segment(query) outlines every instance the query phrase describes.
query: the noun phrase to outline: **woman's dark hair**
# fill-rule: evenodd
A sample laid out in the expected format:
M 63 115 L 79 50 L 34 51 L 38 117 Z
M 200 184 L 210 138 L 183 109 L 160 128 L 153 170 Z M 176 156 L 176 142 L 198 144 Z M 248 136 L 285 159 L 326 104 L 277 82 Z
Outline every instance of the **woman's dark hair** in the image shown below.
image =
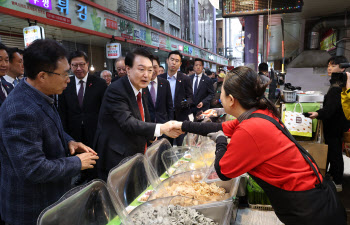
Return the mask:
M 133 67 L 133 63 L 136 55 L 141 56 L 148 58 L 149 58 L 153 65 L 153 58 L 154 58 L 152 54 L 147 50 L 143 48 L 137 48 L 133 51 L 128 53 L 125 58 L 125 65 L 130 67 L 131 68 Z
M 84 58 L 87 64 L 88 62 L 89 64 L 89 59 L 87 55 L 84 51 L 78 50 L 77 51 L 71 52 L 69 56 L 69 60 L 68 61 L 70 65 L 71 63 L 71 61 L 75 58 L 80 57 L 84 57 Z
M 29 47 L 25 49 L 23 57 L 25 76 L 31 79 L 35 80 L 38 74 L 42 71 L 53 71 L 57 68 L 57 64 L 58 60 L 63 59 L 67 57 L 67 51 L 62 45 L 57 42 L 53 40 L 48 39 L 42 40 L 40 39 L 33 42 Z
M 264 97 L 264 95 L 266 88 L 270 83 L 270 82 L 264 84 L 259 75 L 255 71 L 248 67 L 241 66 L 233 69 L 229 71 L 225 78 L 223 86 L 227 96 L 231 94 L 235 99 L 237 99 L 243 108 L 248 110 L 254 107 L 258 109 L 269 109 L 276 117 L 280 117 L 280 114 L 274 104 Z

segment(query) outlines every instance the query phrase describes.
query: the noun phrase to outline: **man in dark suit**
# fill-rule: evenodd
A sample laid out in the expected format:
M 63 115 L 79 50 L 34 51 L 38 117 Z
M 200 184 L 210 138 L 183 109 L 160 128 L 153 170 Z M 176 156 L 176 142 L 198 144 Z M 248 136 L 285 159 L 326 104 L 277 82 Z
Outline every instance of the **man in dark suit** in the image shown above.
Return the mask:
M 8 55 L 6 46 L 4 45 L 0 42 L 0 107 L 5 100 L 9 93 L 12 91 L 13 87 L 13 86 L 4 79 L 4 77 L 6 74 L 8 70 L 9 66 L 9 57 Z
M 99 77 L 95 76 L 89 74 L 89 59 L 85 52 L 81 51 L 75 51 L 70 54 L 69 59 L 69 63 L 74 76 L 70 77 L 70 82 L 67 87 L 59 97 L 58 102 L 58 107 L 64 129 L 69 135 L 77 141 L 79 141 L 92 148 L 95 133 L 96 133 L 99 112 L 102 102 L 103 96 L 107 87 L 106 81 Z M 90 176 L 88 171 L 83 171 L 80 179 L 75 184 L 80 184 L 89 179 Z
M 116 73 L 114 78 L 113 78 L 111 82 L 113 82 L 117 80 L 122 77 L 127 75 L 125 65 L 125 59 L 124 57 L 120 57 L 116 59 L 115 64 Z
M 168 68 L 168 72 L 158 76 L 169 81 L 172 95 L 172 99 L 174 108 L 174 119 L 178 121 L 182 121 L 189 120 L 189 114 L 191 114 L 190 106 L 193 104 L 193 94 L 191 82 L 191 78 L 178 71 L 182 63 L 182 54 L 177 51 L 173 51 L 169 53 L 167 61 Z M 177 146 L 182 145 L 182 140 L 183 142 L 184 135 L 180 135 L 176 140 Z
M 194 116 L 195 117 L 199 111 L 204 111 L 210 108 L 210 103 L 214 95 L 213 84 L 211 79 L 203 73 L 204 63 L 205 62 L 201 59 L 197 58 L 194 61 L 194 68 L 195 74 L 194 74 L 190 76 L 191 78 L 193 90 L 193 105 L 191 106 L 191 110 Z
M 12 87 L 14 87 L 19 83 L 19 79 L 18 77 L 24 74 L 23 57 L 22 50 L 20 50 L 17 48 L 8 48 L 9 62 L 9 68 L 7 73 L 8 74 L 3 77 L 7 82 L 11 84 Z
M 40 213 L 47 207 L 57 201 L 71 188 L 71 178 L 78 174 L 80 170 L 92 168 L 98 158 L 93 150 L 81 143 L 76 142 L 64 131 L 57 111 L 53 104 L 53 99 L 49 96 L 62 93 L 69 82 L 68 72 L 69 66 L 66 56 L 66 51 L 63 46 L 53 40 L 35 40 L 24 52 L 24 63 L 26 78 L 22 79 L 0 108 L 0 153 L 1 167 L 0 190 L 0 209 L 2 218 L 7 224 L 16 225 L 31 225 L 35 224 Z M 81 153 L 74 157 L 74 153 Z
M 70 54 L 69 61 L 74 76 L 70 77 L 70 82 L 67 87 L 59 97 L 59 110 L 63 126 L 65 131 L 76 140 L 82 142 L 92 148 L 95 132 L 96 132 L 98 117 L 104 93 L 107 87 L 106 83 L 102 78 L 90 75 L 88 70 L 89 66 L 89 60 L 85 52 L 81 51 L 75 51 Z
M 178 130 L 172 130 L 173 126 L 173 122 L 171 121 L 164 124 L 159 124 L 151 123 L 148 110 L 147 95 L 147 88 L 153 73 L 153 67 L 152 63 L 153 57 L 151 53 L 144 49 L 139 48 L 127 54 L 125 60 L 127 75 L 119 79 L 111 84 L 105 94 L 100 111 L 97 131 L 94 145 L 100 156 L 97 166 L 98 178 L 106 180 L 109 172 L 112 168 L 118 165 L 120 161 L 127 157 L 140 153 L 145 153 L 146 142 L 164 134 L 170 137 L 176 137 L 182 132 Z
M 159 63 L 159 58 L 156 56 L 152 56 L 154 57 L 153 62 L 153 73 L 150 84 L 148 86 L 149 93 L 148 94 L 148 107 L 150 115 L 151 122 L 161 123 L 165 123 L 171 120 L 174 116 L 172 98 L 170 86 L 169 82 L 165 79 L 158 77 Z

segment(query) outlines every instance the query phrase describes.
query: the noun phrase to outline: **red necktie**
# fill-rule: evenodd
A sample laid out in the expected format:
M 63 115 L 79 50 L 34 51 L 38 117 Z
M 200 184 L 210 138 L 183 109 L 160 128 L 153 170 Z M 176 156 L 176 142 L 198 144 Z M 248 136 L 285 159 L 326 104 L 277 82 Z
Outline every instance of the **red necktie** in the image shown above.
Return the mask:
M 139 109 L 141 116 L 143 122 L 144 120 L 144 112 L 142 104 L 141 93 L 139 92 L 137 96 L 137 101 Z M 147 147 L 147 142 L 145 145 L 144 155 L 146 153 Z
M 144 112 L 142 104 L 141 93 L 139 92 L 137 96 L 137 102 L 141 116 L 143 122 L 144 120 Z

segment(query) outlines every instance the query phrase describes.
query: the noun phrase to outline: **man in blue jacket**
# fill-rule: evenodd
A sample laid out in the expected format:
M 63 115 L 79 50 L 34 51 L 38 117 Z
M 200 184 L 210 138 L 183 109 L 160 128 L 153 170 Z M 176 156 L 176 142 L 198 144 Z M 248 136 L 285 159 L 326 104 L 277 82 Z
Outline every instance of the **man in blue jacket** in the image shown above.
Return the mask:
M 0 189 L 0 210 L 2 218 L 8 225 L 30 225 L 35 224 L 39 215 L 45 208 L 58 200 L 66 192 L 71 188 L 71 178 L 76 175 L 82 170 L 92 168 L 98 158 L 94 151 L 81 143 L 75 142 L 70 136 L 65 133 L 53 100 L 50 96 L 61 93 L 66 88 L 69 81 L 69 66 L 66 56 L 66 50 L 59 44 L 52 40 L 37 40 L 24 51 L 24 67 L 27 78 L 22 79 L 0 108 L 0 154 L 1 166 Z

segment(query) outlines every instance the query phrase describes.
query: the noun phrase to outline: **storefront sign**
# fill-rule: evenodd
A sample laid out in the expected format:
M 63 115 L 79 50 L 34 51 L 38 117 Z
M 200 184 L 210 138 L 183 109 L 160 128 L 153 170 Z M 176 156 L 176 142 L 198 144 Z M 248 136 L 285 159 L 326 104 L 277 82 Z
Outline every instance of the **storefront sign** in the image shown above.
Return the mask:
M 52 7 L 51 0 L 28 0 L 28 3 L 36 6 L 42 8 L 49 10 L 52 10 Z
M 108 28 L 116 30 L 118 30 L 118 24 L 117 22 L 106 18 L 105 21 L 105 27 Z
M 46 12 L 46 17 L 50 19 L 56 20 L 64 23 L 71 24 L 71 19 L 69 18 L 58 15 L 48 12 Z
M 164 48 L 165 50 L 166 47 L 167 37 L 163 35 L 159 35 L 159 46 L 160 48 Z
M 48 12 L 49 9 L 43 8 L 38 6 L 39 2 L 43 3 L 45 0 L 8 0 L 4 1 L 0 0 L 0 7 L 8 8 L 26 14 L 34 15 L 38 17 L 45 18 L 74 26 L 70 29 L 77 27 L 106 34 L 124 38 L 167 50 L 178 50 L 182 51 L 190 56 L 202 58 L 208 60 L 209 53 L 199 48 L 172 37 L 170 37 L 153 29 L 147 28 L 140 24 L 129 21 L 114 14 L 92 6 L 84 1 L 74 0 L 60 0 L 50 1 L 52 9 Z M 223 57 L 215 55 L 214 60 L 221 65 L 220 61 L 227 62 Z M 36 5 L 31 4 L 34 2 L 37 3 Z
M 23 29 L 23 33 L 24 37 L 25 47 L 27 47 L 33 42 L 38 39 L 45 39 L 44 28 L 39 26 L 31 26 Z
M 121 56 L 121 47 L 120 43 L 108 43 L 106 46 L 106 57 L 109 59 L 115 59 Z

